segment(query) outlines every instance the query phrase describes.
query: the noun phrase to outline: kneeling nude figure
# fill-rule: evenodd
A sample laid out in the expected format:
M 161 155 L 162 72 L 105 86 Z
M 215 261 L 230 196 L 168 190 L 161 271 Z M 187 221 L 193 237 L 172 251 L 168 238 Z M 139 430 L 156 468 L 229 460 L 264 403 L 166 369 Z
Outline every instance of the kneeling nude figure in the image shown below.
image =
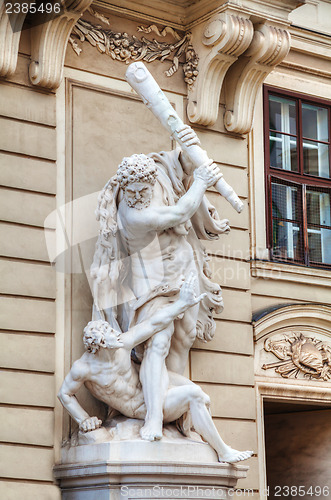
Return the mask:
M 100 427 L 103 423 L 96 417 L 90 417 L 80 405 L 75 395 L 83 383 L 95 397 L 129 418 L 145 419 L 146 413 L 146 407 L 138 372 L 130 357 L 132 348 L 147 340 L 156 333 L 165 329 L 174 319 L 199 302 L 204 296 L 196 297 L 194 291 L 194 277 L 190 276 L 186 282 L 181 287 L 179 299 L 156 313 L 152 319 L 144 321 L 124 333 L 117 332 L 106 322 L 101 320 L 90 322 L 84 330 L 84 343 L 87 350 L 80 359 L 75 362 L 63 383 L 58 396 L 63 405 L 78 424 L 81 431 L 85 432 L 92 431 Z M 169 372 L 168 387 L 163 408 L 164 423 L 169 423 L 178 419 L 185 413 L 190 411 L 194 429 L 216 450 L 220 462 L 234 463 L 248 458 L 254 453 L 250 451 L 237 451 L 225 444 L 219 435 L 207 408 L 210 402 L 209 397 L 203 392 L 201 388 L 186 378 L 173 372 Z

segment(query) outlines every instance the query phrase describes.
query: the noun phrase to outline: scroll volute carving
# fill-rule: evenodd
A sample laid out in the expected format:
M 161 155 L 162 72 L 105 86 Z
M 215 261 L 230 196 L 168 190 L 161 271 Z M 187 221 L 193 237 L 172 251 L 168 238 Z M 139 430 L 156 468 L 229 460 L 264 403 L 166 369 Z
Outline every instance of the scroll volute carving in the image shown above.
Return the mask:
M 223 13 L 212 18 L 205 27 L 197 27 L 194 34 L 196 39 L 201 38 L 201 32 L 203 29 L 202 38 L 202 43 L 199 48 L 196 47 L 200 61 L 199 68 L 199 74 L 193 88 L 188 95 L 188 106 L 187 110 L 190 121 L 204 125 L 210 125 L 215 123 L 218 114 L 220 94 L 224 78 L 229 68 L 248 47 L 250 45 L 253 35 L 253 25 L 249 19 L 235 15 L 231 15 Z
M 253 124 L 254 110 L 257 92 L 260 86 L 267 76 L 274 68 L 278 64 L 285 58 L 289 51 L 290 47 L 290 33 L 286 30 L 265 24 L 261 24 L 255 27 L 254 36 L 251 44 L 247 51 L 233 65 L 228 72 L 225 79 L 225 89 L 226 111 L 224 118 L 224 122 L 225 126 L 228 131 L 243 134 L 249 132 Z
M 26 14 L 21 13 L 17 14 L 13 13 L 6 13 L 6 5 L 4 1 L 0 6 L 0 76 L 5 77 L 9 77 L 15 72 L 17 64 L 18 53 L 21 31 Z
M 40 23 L 31 30 L 31 63 L 29 69 L 30 80 L 33 84 L 48 88 L 54 89 L 58 87 L 62 79 L 65 54 L 69 37 L 72 29 L 84 11 L 89 7 L 93 0 L 68 0 L 61 3 L 64 7 L 64 12 L 50 21 L 44 23 Z

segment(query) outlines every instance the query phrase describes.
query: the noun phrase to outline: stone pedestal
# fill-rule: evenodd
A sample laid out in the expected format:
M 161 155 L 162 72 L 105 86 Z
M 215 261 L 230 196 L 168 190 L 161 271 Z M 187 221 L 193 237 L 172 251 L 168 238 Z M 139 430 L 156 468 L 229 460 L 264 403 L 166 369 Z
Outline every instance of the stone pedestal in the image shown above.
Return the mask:
M 63 448 L 61 463 L 55 466 L 54 473 L 62 492 L 62 500 L 123 500 L 138 499 L 142 500 L 179 499 L 233 499 L 232 489 L 236 487 L 238 479 L 246 477 L 248 466 L 219 463 L 213 449 L 206 443 L 186 438 L 165 438 L 157 442 L 146 442 L 138 438 L 74 446 Z

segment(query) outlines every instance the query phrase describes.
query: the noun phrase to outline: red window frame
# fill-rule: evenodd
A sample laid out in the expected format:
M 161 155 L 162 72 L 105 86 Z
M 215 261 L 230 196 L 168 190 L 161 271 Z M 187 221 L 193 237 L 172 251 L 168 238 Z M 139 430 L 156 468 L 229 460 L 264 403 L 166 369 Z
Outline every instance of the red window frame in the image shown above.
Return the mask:
M 331 269 L 331 264 L 327 264 L 319 262 L 314 262 L 309 260 L 308 236 L 308 228 L 306 204 L 306 190 L 310 188 L 320 188 L 330 191 L 330 199 L 331 197 L 331 102 L 325 100 L 296 93 L 264 85 L 263 99 L 264 115 L 264 146 L 266 206 L 267 210 L 267 246 L 269 250 L 270 259 L 279 262 L 291 263 L 305 266 Z M 273 243 L 272 239 L 273 235 L 272 201 L 271 186 L 272 180 L 277 180 L 284 184 L 297 187 L 299 193 L 298 202 L 299 222 L 302 226 L 302 258 L 298 260 L 294 259 L 285 259 L 276 258 L 273 254 Z M 279 97 L 288 98 L 296 102 L 296 135 L 282 132 L 283 135 L 295 136 L 297 143 L 297 155 L 298 171 L 296 172 L 270 166 L 270 159 L 269 120 L 269 95 L 274 95 Z M 302 136 L 302 103 L 321 106 L 328 109 L 329 141 L 317 141 L 329 145 L 329 160 L 330 178 L 325 178 L 310 174 L 304 172 L 303 140 L 313 140 Z M 325 225 L 326 229 L 331 227 Z

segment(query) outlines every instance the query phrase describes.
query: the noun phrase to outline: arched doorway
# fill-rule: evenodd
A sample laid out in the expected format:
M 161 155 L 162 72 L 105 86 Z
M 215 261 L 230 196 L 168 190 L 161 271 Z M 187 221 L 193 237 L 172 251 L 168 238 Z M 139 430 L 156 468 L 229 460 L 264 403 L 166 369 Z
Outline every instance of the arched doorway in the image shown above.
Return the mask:
M 260 483 L 261 500 L 283 498 L 329 498 L 331 491 L 330 477 L 331 459 L 330 441 L 331 437 L 331 307 L 315 304 L 285 306 L 260 314 L 254 322 L 255 356 L 255 375 L 257 400 Z

